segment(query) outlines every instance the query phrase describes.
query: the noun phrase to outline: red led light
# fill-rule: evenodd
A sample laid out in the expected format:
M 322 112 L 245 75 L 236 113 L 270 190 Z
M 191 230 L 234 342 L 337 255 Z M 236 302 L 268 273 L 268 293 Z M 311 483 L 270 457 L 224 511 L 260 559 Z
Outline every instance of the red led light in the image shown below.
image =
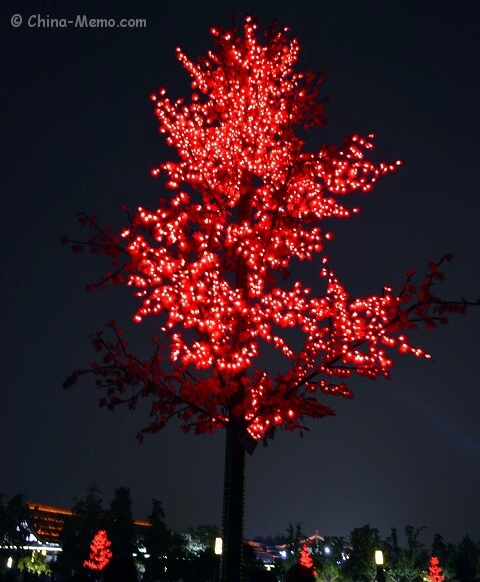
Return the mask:
M 375 164 L 364 157 L 373 148 L 372 137 L 347 136 L 339 147 L 327 146 L 308 152 L 297 128 L 321 128 L 325 123 L 320 91 L 322 79 L 310 73 L 295 72 L 300 46 L 283 31 L 271 29 L 264 45 L 257 39 L 254 20 L 246 18 L 241 37 L 238 31 L 211 30 L 216 48 L 195 63 L 177 48 L 177 57 L 191 78 L 192 98 L 172 100 L 163 88 L 153 98 L 160 131 L 178 155 L 152 170 L 152 175 L 164 177 L 168 195 L 156 209 L 139 209 L 119 238 L 102 231 L 92 217 L 80 219 L 95 226 L 96 233 L 89 243 L 114 259 L 114 269 L 101 282 L 125 283 L 133 289 L 140 302 L 133 319 L 140 323 L 147 315 L 159 318 L 159 331 L 154 356 L 144 362 L 131 355 L 117 328 L 113 341 L 97 335 L 94 346 L 104 354 L 104 360 L 71 376 L 70 383 L 87 371 L 96 374 L 98 385 L 106 387 L 105 406 L 127 401 L 133 409 L 139 397 L 152 399 L 152 423 L 144 432 L 160 430 L 173 415 L 182 419 L 184 428 L 207 433 L 233 419 L 243 422 L 255 439 L 269 436 L 274 427 L 301 428 L 304 417 L 318 418 L 335 413 L 320 401 L 323 395 L 353 396 L 347 384 L 353 374 L 370 378 L 388 377 L 393 363 L 391 350 L 423 357 L 430 356 L 412 344 L 405 333 L 423 321 L 429 328 L 445 321 L 447 313 L 465 311 L 466 302 L 441 302 L 433 292 L 434 283 L 444 277 L 436 263 L 421 283 L 414 285 L 412 272 L 398 293 L 386 286 L 380 294 L 364 298 L 352 298 L 335 275 L 325 255 L 324 244 L 333 234 L 321 228 L 322 219 L 349 218 L 359 211 L 348 206 L 348 194 L 370 191 L 380 177 L 395 170 L 401 162 Z M 310 261 L 315 257 L 321 262 L 320 281 L 324 290 L 314 292 L 289 273 L 293 260 Z M 288 364 L 283 372 L 269 369 L 261 355 L 265 346 L 278 352 Z M 291 340 L 290 328 L 295 328 L 302 340 Z M 120 268 L 121 256 L 129 257 Z

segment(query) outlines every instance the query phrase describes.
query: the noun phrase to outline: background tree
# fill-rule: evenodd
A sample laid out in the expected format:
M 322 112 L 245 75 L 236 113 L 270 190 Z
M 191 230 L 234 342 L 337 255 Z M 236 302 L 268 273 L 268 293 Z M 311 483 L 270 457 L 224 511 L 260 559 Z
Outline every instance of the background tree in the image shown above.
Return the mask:
M 220 536 L 220 529 L 215 525 L 211 525 L 205 524 L 189 528 L 182 536 L 184 540 L 187 562 L 187 570 L 184 575 L 185 579 L 192 582 L 197 580 L 206 582 L 218 576 L 219 566 L 219 559 L 214 552 L 215 538 Z
M 132 579 L 136 579 L 136 567 L 134 561 L 133 554 L 135 550 L 135 539 L 134 524 L 132 512 L 132 503 L 130 493 L 130 489 L 126 487 L 120 487 L 115 490 L 115 494 L 110 506 L 110 510 L 108 514 L 107 530 L 109 538 L 111 541 L 111 548 L 113 556 L 106 570 L 106 574 L 111 580 Z
M 421 527 L 416 528 L 408 524 L 405 528 L 406 547 L 400 547 L 396 528 L 392 528 L 390 536 L 385 541 L 386 570 L 390 579 L 396 582 L 412 582 L 417 581 L 423 577 L 426 573 L 428 565 L 428 554 L 423 543 L 419 538 L 421 533 L 425 528 Z
M 401 579 L 400 563 L 402 558 L 402 548 L 400 547 L 397 530 L 395 527 L 391 529 L 390 535 L 386 539 L 384 544 L 385 564 L 385 570 L 387 573 L 389 578 L 394 582 L 399 582 Z
M 344 571 L 348 579 L 355 581 L 368 582 L 373 582 L 376 575 L 376 571 L 374 561 L 374 551 L 383 547 L 382 541 L 378 529 L 373 528 L 368 524 L 362 527 L 353 529 L 350 535 L 350 556 L 345 565 Z
M 286 562 L 286 567 L 290 566 L 297 562 L 303 543 L 307 536 L 303 531 L 301 522 L 297 523 L 295 526 L 290 522 L 286 530 L 286 539 L 285 543 L 287 555 Z
M 349 549 L 347 549 L 347 543 L 343 537 L 333 536 L 325 536 L 323 547 L 320 545 L 320 553 L 314 550 L 314 557 L 315 565 L 319 578 L 327 582 L 335 582 L 339 580 L 343 580 L 344 576 L 343 569 L 350 553 Z
M 192 91 L 189 101 L 168 99 L 163 89 L 153 97 L 161 131 L 177 154 L 152 172 L 164 176 L 171 196 L 151 211 L 140 207 L 120 236 L 98 227 L 94 219 L 83 215 L 80 220 L 94 229 L 87 246 L 113 259 L 112 268 L 98 283 L 127 283 L 141 300 L 134 318 L 138 323 L 151 314 L 158 318 L 160 330 L 152 357 L 145 360 L 132 355 L 118 328 L 112 323 L 112 339 L 99 333 L 93 343 L 102 356 L 91 368 L 78 370 L 65 382 L 68 387 L 86 372 L 96 374 L 98 385 L 107 388 L 102 404 L 112 407 L 125 401 L 133 409 L 141 397 L 151 399 L 151 421 L 142 433 L 160 431 L 173 416 L 181 419 L 183 428 L 206 434 L 218 428 L 227 429 L 224 498 L 224 581 L 237 582 L 241 576 L 246 449 L 252 451 L 257 440 L 271 438 L 277 428 L 302 430 L 306 419 L 335 414 L 323 401 L 324 394 L 352 397 L 346 381 L 353 375 L 387 378 L 393 361 L 388 351 L 427 355 L 408 340 L 408 332 L 424 321 L 430 329 L 446 321 L 447 313 L 465 311 L 466 301 L 443 303 L 433 291 L 434 283 L 443 278 L 440 263 L 431 265 L 428 275 L 415 285 L 412 271 L 399 293 L 386 286 L 378 293 L 365 298 L 351 297 L 334 273 L 324 253 L 324 245 L 332 236 L 318 225 L 323 219 L 348 218 L 358 211 L 340 200 L 348 194 L 370 191 L 377 180 L 399 164 L 371 163 L 364 156 L 372 146 L 372 137 L 347 136 L 340 146 L 325 146 L 308 153 L 298 128 L 320 127 L 325 123 L 319 89 L 323 77 L 294 71 L 299 51 L 299 42 L 290 39 L 286 30 L 271 27 L 263 44 L 257 39 L 255 21 L 247 16 L 242 30 L 211 29 L 216 48 L 195 64 L 178 48 L 178 58 L 190 76 Z M 300 262 L 315 259 L 320 278 L 310 287 L 291 276 Z M 269 370 L 259 357 L 274 352 L 285 361 Z M 74 242 L 74 250 L 84 248 Z
M 402 578 L 407 582 L 415 582 L 423 576 L 427 568 L 428 558 L 428 554 L 423 543 L 420 539 L 420 534 L 425 528 L 424 526 L 416 527 L 409 525 L 404 527 L 407 546 L 402 553 L 402 557 L 400 563 L 400 567 L 402 574 Z
M 448 554 L 448 547 L 444 540 L 443 536 L 439 533 L 435 533 L 433 539 L 431 551 L 431 555 L 435 556 L 439 559 L 440 563 L 445 564 Z
M 480 545 L 474 542 L 467 534 L 454 549 L 454 562 L 457 580 L 464 581 L 472 581 L 480 579 Z
M 58 563 L 55 568 L 65 576 L 72 576 L 83 571 L 83 562 L 88 559 L 90 551 L 90 545 L 95 534 L 106 526 L 105 513 L 102 506 L 101 493 L 96 484 L 97 483 L 93 483 L 88 486 L 85 499 L 77 499 L 72 509 L 73 514 L 70 518 L 66 517 L 64 528 L 61 535 L 62 551 L 58 559 Z
M 244 542 L 243 547 L 243 561 L 244 565 L 243 570 L 243 581 L 251 581 L 254 575 L 260 570 L 265 571 L 264 564 L 257 556 L 256 552 L 253 546 L 249 542 Z M 277 574 L 276 570 L 274 570 L 274 574 Z
M 30 553 L 24 549 L 26 543 L 28 534 L 30 533 L 28 526 L 30 519 L 30 510 L 23 494 L 14 494 L 8 501 L 5 507 L 0 508 L 1 519 L 3 523 L 2 540 L 0 545 L 9 549 L 5 552 L 13 556 L 17 566 L 21 558 Z
M 334 560 L 329 557 L 325 557 L 319 561 L 315 560 L 315 566 L 318 573 L 319 579 L 328 582 L 337 582 L 343 580 L 344 578 L 343 570 L 344 564 L 343 562 Z
M 151 525 L 147 530 L 144 536 L 144 543 L 147 556 L 145 563 L 145 570 L 144 579 L 148 582 L 155 580 L 161 580 L 165 578 L 165 570 L 166 558 L 169 551 L 170 543 L 170 538 L 169 531 L 164 520 L 165 516 L 161 501 L 153 499 L 151 505 L 151 512 L 148 518 Z
M 213 549 L 215 544 L 215 539 L 221 534 L 218 526 L 211 524 L 204 524 L 194 527 L 190 527 L 183 535 L 186 545 L 187 551 L 194 555 L 198 555 L 202 552 L 209 548 Z
M 451 580 L 455 578 L 454 571 L 455 573 L 454 558 L 454 548 L 453 544 L 446 544 L 442 535 L 438 533 L 434 534 L 431 550 L 431 555 L 437 557 L 442 566 L 443 574 L 447 580 Z
M 31 551 L 28 555 L 24 555 L 18 562 L 18 569 L 24 572 L 22 577 L 25 582 L 28 580 L 28 575 L 25 574 L 25 571 L 32 575 L 32 580 L 46 580 L 44 577 L 49 576 L 52 572 L 50 565 L 46 562 L 46 558 L 38 551 Z
M 59 539 L 62 551 L 56 559 L 53 566 L 54 572 L 61 577 L 67 579 L 73 577 L 74 573 L 81 568 L 83 558 L 80 554 L 77 542 L 77 530 L 74 516 L 64 516 L 63 523 L 63 527 Z
M 169 530 L 168 550 L 166 554 L 166 566 L 167 570 L 165 579 L 174 581 L 182 579 L 187 580 L 190 573 L 190 557 L 186 549 L 186 546 L 183 534 Z M 165 571 L 165 564 L 163 568 Z

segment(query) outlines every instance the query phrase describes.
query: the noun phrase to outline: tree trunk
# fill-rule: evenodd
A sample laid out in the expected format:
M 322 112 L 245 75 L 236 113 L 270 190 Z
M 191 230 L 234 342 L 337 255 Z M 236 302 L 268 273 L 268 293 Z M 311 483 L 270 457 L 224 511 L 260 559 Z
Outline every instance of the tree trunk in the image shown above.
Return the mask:
M 246 459 L 245 448 L 242 442 L 242 432 L 245 428 L 232 420 L 227 424 L 226 432 L 225 468 L 222 530 L 223 528 L 223 550 L 220 582 L 241 582 L 242 576 L 243 554 L 244 512 Z
M 226 427 L 226 440 L 224 486 L 223 513 L 222 526 L 223 534 L 223 550 L 220 582 L 242 582 L 243 553 L 244 515 L 246 459 L 246 448 L 251 453 L 255 447 L 250 444 L 251 439 L 246 431 L 245 423 L 235 418 L 231 411 L 235 404 L 243 403 L 245 396 L 245 388 L 242 381 L 246 371 L 242 369 L 236 376 L 235 380 L 238 384 L 238 391 L 231 399 L 229 403 L 229 421 Z M 242 184 L 238 206 L 237 224 L 241 225 L 245 223 L 250 224 L 252 208 L 252 174 L 245 168 L 242 172 Z M 241 291 L 243 299 L 248 306 L 249 300 L 248 270 L 245 258 L 241 252 L 236 256 L 235 277 L 235 288 Z M 234 347 L 241 353 L 242 342 L 241 337 L 248 325 L 243 316 L 239 315 L 235 325 L 233 343 Z

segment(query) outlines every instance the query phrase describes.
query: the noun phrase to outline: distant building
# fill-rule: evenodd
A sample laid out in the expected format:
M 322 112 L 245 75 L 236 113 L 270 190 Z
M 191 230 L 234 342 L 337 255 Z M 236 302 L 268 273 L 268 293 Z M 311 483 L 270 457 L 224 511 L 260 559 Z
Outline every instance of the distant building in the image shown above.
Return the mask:
M 71 518 L 75 519 L 75 515 L 72 510 L 28 502 L 31 517 L 27 524 L 29 532 L 27 537 L 25 549 L 34 550 L 41 552 L 45 555 L 51 556 L 61 551 L 61 535 L 67 518 Z M 134 520 L 135 526 L 141 530 L 150 526 L 149 522 L 145 520 Z
M 262 561 L 267 568 L 274 565 L 275 561 L 288 559 L 288 550 L 286 544 L 273 546 L 259 542 L 247 541 L 247 542 L 254 550 L 257 558 Z M 313 550 L 320 547 L 323 548 L 325 541 L 323 537 L 318 535 L 318 531 L 315 534 L 309 537 L 305 538 L 304 543 Z
M 32 544 L 37 544 L 48 551 L 55 552 L 61 551 L 60 544 L 60 536 L 64 526 L 66 517 L 70 517 L 74 514 L 71 510 L 53 507 L 48 505 L 42 505 L 29 502 L 28 505 L 30 510 L 31 518 L 30 522 L 27 524 L 30 532 L 29 541 Z

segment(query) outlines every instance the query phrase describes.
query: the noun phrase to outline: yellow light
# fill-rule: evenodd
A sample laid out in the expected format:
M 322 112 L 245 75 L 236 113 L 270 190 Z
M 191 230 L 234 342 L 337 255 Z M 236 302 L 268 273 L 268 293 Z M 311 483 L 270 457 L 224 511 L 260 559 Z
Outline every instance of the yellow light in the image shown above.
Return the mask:
M 223 547 L 223 541 L 221 537 L 216 537 L 215 540 L 215 544 L 214 551 L 216 555 L 222 555 Z
M 381 566 L 384 564 L 383 552 L 380 550 L 376 550 L 375 553 L 375 561 L 376 565 Z

